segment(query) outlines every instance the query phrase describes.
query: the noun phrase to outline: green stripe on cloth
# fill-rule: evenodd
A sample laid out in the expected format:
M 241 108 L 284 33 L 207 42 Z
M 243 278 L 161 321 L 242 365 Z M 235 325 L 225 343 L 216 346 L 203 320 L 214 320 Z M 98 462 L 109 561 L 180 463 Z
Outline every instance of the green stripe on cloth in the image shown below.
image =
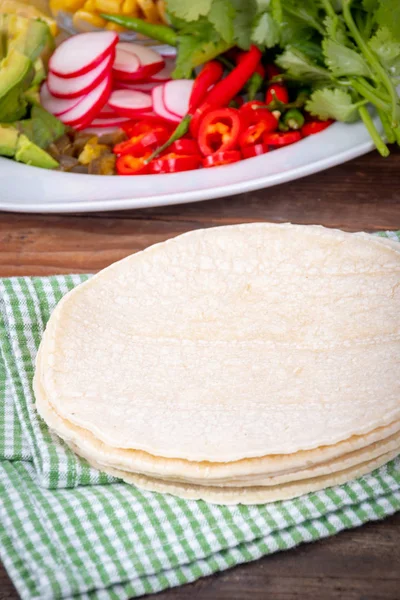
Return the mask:
M 250 508 L 243 512 L 240 507 L 219 507 L 136 490 L 122 483 L 71 489 L 48 490 L 37 485 L 34 467 L 29 463 L 3 461 L 0 465 L 0 518 L 4 527 L 0 539 L 2 558 L 22 598 L 49 599 L 74 596 L 96 598 L 129 598 L 184 583 L 279 550 L 284 550 L 306 541 L 314 541 L 368 521 L 380 519 L 400 509 L 400 463 L 398 459 L 359 481 L 358 499 L 354 502 L 349 492 L 354 483 L 335 488 L 337 497 L 333 503 L 328 493 L 323 492 L 291 501 Z M 377 491 L 376 497 L 370 497 L 364 488 L 363 481 Z M 389 488 L 393 491 L 379 495 L 378 490 Z M 185 527 L 185 515 L 192 527 Z M 175 515 L 174 519 L 166 517 L 171 512 Z M 304 511 L 298 509 L 304 502 Z
M 31 385 L 37 348 L 46 323 L 55 305 L 63 295 L 88 277 L 84 274 L 53 277 L 2 279 L 0 283 L 0 549 L 1 557 L 22 598 L 48 600 L 63 598 L 122 600 L 189 582 L 201 577 L 307 541 L 313 541 L 391 514 L 400 509 L 400 457 L 369 475 L 343 485 L 288 501 L 256 506 L 217 506 L 138 490 L 98 472 L 73 454 L 47 427 L 36 414 Z M 400 242 L 400 232 L 381 234 Z

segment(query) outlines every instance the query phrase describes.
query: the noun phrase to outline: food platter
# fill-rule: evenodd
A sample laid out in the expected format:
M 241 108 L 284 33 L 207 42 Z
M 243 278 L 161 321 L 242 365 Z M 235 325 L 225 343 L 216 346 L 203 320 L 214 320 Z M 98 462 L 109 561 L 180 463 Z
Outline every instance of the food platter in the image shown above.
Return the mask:
M 306 138 L 297 144 L 233 164 L 209 169 L 162 175 L 143 175 L 136 177 L 95 176 L 79 174 L 55 172 L 28 166 L 0 158 L 0 210 L 39 213 L 57 213 L 118 210 L 151 207 L 213 199 L 269 187 L 297 179 L 346 162 L 371 151 L 374 145 L 362 122 L 351 124 L 336 123 L 317 135 Z
M 342 48 L 328 27 L 323 49 L 328 56 L 324 67 L 314 58 L 274 37 L 271 48 L 279 45 L 279 54 L 269 53 L 269 41 L 255 42 L 256 30 L 247 32 L 254 43 L 235 46 L 224 38 L 209 44 L 175 25 L 164 19 L 139 18 L 117 13 L 109 14 L 97 6 L 93 18 L 103 22 L 95 29 L 58 39 L 55 19 L 39 19 L 22 8 L 22 14 L 3 14 L 2 21 L 7 40 L 6 54 L 1 63 L 4 84 L 0 122 L 0 159 L 0 210 L 33 212 L 77 212 L 141 208 L 205 200 L 266 188 L 327 169 L 366 153 L 375 147 L 384 158 L 391 152 L 385 143 L 400 142 L 400 106 L 396 98 L 397 67 L 380 54 L 379 40 L 387 21 L 378 19 L 376 34 L 370 41 L 374 50 L 365 64 L 362 42 L 358 54 L 344 46 L 353 59 L 349 73 L 337 62 Z M 374 82 L 360 85 L 347 76 L 370 75 L 377 72 Z M 119 37 L 126 30 L 140 34 L 135 43 Z M 346 8 L 346 25 L 353 38 L 354 23 Z M 196 47 L 195 53 L 184 51 L 189 38 Z M 157 45 L 141 44 L 142 34 Z M 189 17 L 190 30 L 197 19 Z M 270 14 L 258 16 L 269 22 Z M 20 95 L 16 104 L 11 93 Z

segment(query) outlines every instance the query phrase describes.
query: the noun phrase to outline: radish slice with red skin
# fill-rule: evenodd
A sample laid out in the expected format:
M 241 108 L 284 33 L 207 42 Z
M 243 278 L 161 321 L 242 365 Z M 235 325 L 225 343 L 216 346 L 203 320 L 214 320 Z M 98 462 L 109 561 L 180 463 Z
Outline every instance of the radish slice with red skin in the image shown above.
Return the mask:
M 164 59 L 156 52 L 150 48 L 136 44 L 127 42 L 121 42 L 117 44 L 117 51 L 121 51 L 129 53 L 137 57 L 140 63 L 140 68 L 134 73 L 132 72 L 129 77 L 121 71 L 118 71 L 118 78 L 125 80 L 127 79 L 132 80 L 144 80 L 160 71 L 164 67 L 165 63 Z
M 117 78 L 128 78 L 136 74 L 141 67 L 139 59 L 135 54 L 124 51 L 120 47 L 119 43 L 116 48 L 116 53 L 114 62 L 113 67 L 113 75 Z
M 164 85 L 159 85 L 153 89 L 152 93 L 153 107 L 154 112 L 160 117 L 166 120 L 171 122 L 178 123 L 181 119 L 176 115 L 168 111 L 165 106 L 164 101 Z
M 60 99 L 53 96 L 49 90 L 46 82 L 44 82 L 41 87 L 40 92 L 40 101 L 42 106 L 50 113 L 58 117 L 59 117 L 76 106 L 81 99 L 82 98 L 66 99 Z
M 49 61 L 49 70 L 59 77 L 71 78 L 82 75 L 97 67 L 106 57 L 110 55 L 114 56 L 115 48 L 118 41 L 118 36 L 115 32 L 109 31 L 103 31 L 101 32 L 90 32 L 74 35 L 61 43 L 52 55 Z
M 160 84 L 156 82 L 139 82 L 135 83 L 135 82 L 130 83 L 126 81 L 115 81 L 113 86 L 115 90 L 124 89 L 134 91 L 151 92 L 155 86 Z
M 88 126 L 92 127 L 103 128 L 118 126 L 122 124 L 131 120 L 130 118 L 115 116 L 117 117 L 103 118 L 96 117 Z
M 118 116 L 112 108 L 107 104 L 104 105 L 104 106 L 101 110 L 98 115 L 99 118 L 107 118 L 116 117 Z
M 69 111 L 60 116 L 60 120 L 65 124 L 70 125 L 76 129 L 82 129 L 88 126 L 98 114 L 108 100 L 111 90 L 111 77 L 108 77 L 88 94 L 73 108 Z
M 134 54 L 137 56 L 140 62 L 141 66 L 145 66 L 153 64 L 158 64 L 162 63 L 161 69 L 164 65 L 164 59 L 159 53 L 152 49 L 148 47 L 133 43 L 127 42 L 119 42 L 117 46 L 118 49 Z
M 150 82 L 154 82 L 157 83 L 166 82 L 172 79 L 172 72 L 174 72 L 176 60 L 166 59 L 165 62 L 165 66 L 159 72 L 154 75 L 150 77 Z
M 50 71 L 47 80 L 48 88 L 53 96 L 59 98 L 76 98 L 87 94 L 93 89 L 110 73 L 112 65 L 112 54 L 103 60 L 96 68 L 89 72 L 74 78 L 67 78 L 59 77 Z
M 181 118 L 188 113 L 189 107 L 189 102 L 194 82 L 191 80 L 186 80 L 182 79 L 180 80 L 171 80 L 164 85 L 163 96 L 164 103 L 167 110 Z
M 148 111 L 152 110 L 152 99 L 150 95 L 139 91 L 123 90 L 115 90 L 110 96 L 108 103 L 115 111 L 119 115 L 133 118 L 139 114 Z

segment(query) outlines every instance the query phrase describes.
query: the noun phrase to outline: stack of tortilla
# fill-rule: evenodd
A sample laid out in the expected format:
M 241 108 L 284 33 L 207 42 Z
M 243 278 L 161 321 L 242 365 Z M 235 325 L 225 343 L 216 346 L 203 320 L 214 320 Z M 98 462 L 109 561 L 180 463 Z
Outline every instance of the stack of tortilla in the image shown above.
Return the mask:
M 386 463 L 400 453 L 400 248 L 395 242 L 365 234 L 351 234 L 319 227 L 256 223 L 194 231 L 154 246 L 114 264 L 68 293 L 53 312 L 40 346 L 34 382 L 37 409 L 49 426 L 79 455 L 99 469 L 143 489 L 222 504 L 248 504 L 287 499 L 349 481 Z

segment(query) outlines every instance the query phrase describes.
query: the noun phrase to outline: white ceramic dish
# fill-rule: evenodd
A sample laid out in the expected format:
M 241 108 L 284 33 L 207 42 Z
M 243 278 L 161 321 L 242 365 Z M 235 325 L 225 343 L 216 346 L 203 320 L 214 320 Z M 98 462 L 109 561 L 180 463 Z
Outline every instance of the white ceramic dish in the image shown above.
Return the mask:
M 232 195 L 268 187 L 300 178 L 348 161 L 373 149 L 373 144 L 362 122 L 349 125 L 336 123 L 326 130 L 288 147 L 230 165 L 175 174 L 120 177 L 73 174 L 57 172 L 26 166 L 4 158 L 0 158 L 0 210 L 23 212 L 59 213 L 132 209 L 198 201 Z

